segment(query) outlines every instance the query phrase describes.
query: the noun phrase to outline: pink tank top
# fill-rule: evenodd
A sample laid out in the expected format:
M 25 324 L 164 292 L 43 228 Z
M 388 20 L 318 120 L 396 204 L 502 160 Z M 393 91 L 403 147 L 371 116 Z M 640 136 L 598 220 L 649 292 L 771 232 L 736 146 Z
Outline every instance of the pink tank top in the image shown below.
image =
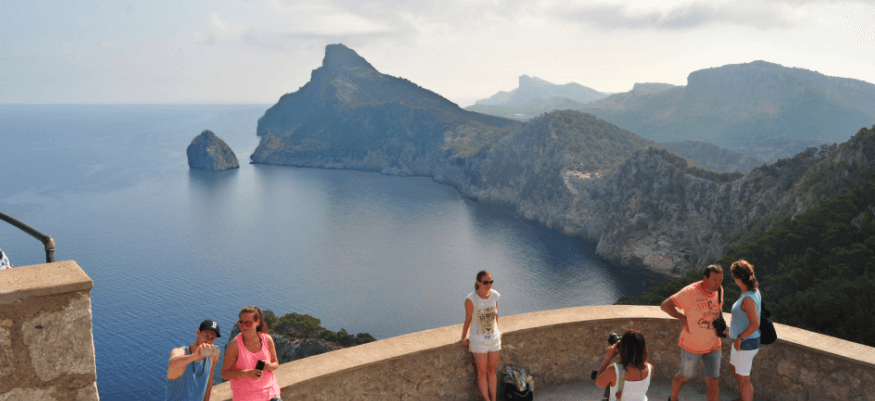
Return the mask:
M 232 397 L 234 401 L 264 401 L 269 400 L 275 397 L 280 397 L 280 391 L 275 377 L 272 372 L 264 371 L 261 377 L 257 380 L 249 378 L 242 378 L 229 381 L 232 392 Z M 267 334 L 263 333 L 259 333 L 262 344 L 261 350 L 255 353 L 249 352 L 243 342 L 243 338 L 242 333 L 235 337 L 238 349 L 238 354 L 237 361 L 235 365 L 238 370 L 254 369 L 258 360 L 263 360 L 269 363 L 271 358 L 267 340 Z

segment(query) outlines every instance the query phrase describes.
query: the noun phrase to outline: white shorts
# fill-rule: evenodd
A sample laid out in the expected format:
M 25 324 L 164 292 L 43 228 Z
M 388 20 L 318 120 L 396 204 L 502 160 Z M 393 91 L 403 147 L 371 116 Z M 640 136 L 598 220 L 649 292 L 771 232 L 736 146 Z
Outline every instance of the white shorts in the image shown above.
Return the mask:
M 501 347 L 501 337 L 499 336 L 493 339 L 469 338 L 469 351 L 473 353 L 484 353 L 495 352 L 500 351 Z
M 735 367 L 735 374 L 742 376 L 750 376 L 753 359 L 760 349 L 752 350 L 744 350 L 736 351 L 734 346 L 730 344 L 731 351 L 730 360 L 730 364 Z

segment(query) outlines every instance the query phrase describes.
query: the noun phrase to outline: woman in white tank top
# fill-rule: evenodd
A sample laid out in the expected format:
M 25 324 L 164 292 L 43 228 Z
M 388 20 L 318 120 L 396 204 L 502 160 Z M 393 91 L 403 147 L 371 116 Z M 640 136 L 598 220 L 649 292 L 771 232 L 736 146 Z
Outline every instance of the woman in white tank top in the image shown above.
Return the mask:
M 465 301 L 466 318 L 463 327 L 461 346 L 470 348 L 477 368 L 478 385 L 481 395 L 485 401 L 497 401 L 497 385 L 496 369 L 501 347 L 501 333 L 498 328 L 497 302 L 500 296 L 498 292 L 492 289 L 493 278 L 490 272 L 484 270 L 477 273 L 475 284 L 475 291 L 468 295 Z M 468 334 L 469 328 L 471 329 L 470 336 Z
M 646 362 L 649 355 L 643 334 L 639 331 L 633 329 L 626 332 L 619 341 L 609 348 L 605 360 L 599 369 L 596 384 L 601 387 L 611 386 L 609 401 L 647 401 L 646 392 L 649 386 L 652 373 L 652 365 Z M 625 381 L 623 389 L 619 397 L 617 388 L 620 368 L 625 370 Z M 610 367 L 612 359 L 619 354 L 620 362 Z

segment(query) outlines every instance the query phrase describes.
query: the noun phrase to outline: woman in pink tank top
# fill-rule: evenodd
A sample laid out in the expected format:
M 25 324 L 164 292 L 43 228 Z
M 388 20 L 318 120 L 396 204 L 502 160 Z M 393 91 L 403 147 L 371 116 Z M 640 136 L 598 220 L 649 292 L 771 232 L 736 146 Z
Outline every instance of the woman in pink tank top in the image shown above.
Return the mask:
M 221 375 L 224 380 L 229 380 L 234 401 L 280 401 L 280 395 L 279 386 L 273 373 L 279 366 L 272 337 L 267 334 L 267 327 L 263 320 L 260 309 L 256 306 L 247 306 L 242 309 L 238 315 L 239 319 L 238 323 L 241 333 L 229 344 L 224 358 Z M 263 370 L 255 369 L 259 361 L 264 361 Z

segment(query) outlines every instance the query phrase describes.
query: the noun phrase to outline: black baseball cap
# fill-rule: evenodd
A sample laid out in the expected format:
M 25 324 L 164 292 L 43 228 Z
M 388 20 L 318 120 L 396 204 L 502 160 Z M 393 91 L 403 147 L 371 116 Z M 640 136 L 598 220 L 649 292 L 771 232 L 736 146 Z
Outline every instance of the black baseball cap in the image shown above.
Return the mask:
M 206 330 L 212 330 L 216 333 L 216 337 L 221 337 L 220 330 L 218 323 L 212 320 L 207 319 L 202 322 L 199 327 L 200 332 L 201 331 Z

